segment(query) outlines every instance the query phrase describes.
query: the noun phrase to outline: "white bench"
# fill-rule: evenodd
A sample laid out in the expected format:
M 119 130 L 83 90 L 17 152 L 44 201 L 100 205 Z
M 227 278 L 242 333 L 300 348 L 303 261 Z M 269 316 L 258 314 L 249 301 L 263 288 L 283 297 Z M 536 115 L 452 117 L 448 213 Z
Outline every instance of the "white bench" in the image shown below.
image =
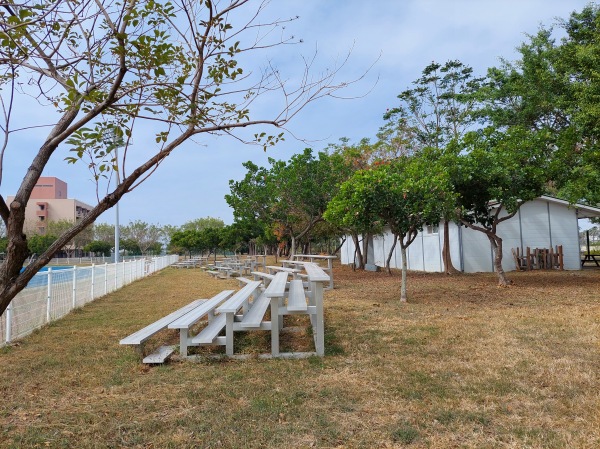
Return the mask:
M 337 259 L 337 256 L 328 256 L 305 254 L 297 254 L 291 257 L 292 260 L 300 261 L 303 259 L 308 259 L 312 263 L 314 263 L 318 266 L 315 261 L 327 261 L 327 268 L 321 268 L 329 277 L 329 284 L 328 289 L 334 289 L 333 274 L 333 260 Z
M 187 357 L 187 350 L 188 346 L 191 342 L 189 340 L 189 329 L 202 318 L 207 315 L 209 323 L 213 321 L 214 317 L 214 309 L 235 292 L 232 290 L 225 290 L 216 295 L 191 311 L 172 322 L 168 326 L 169 329 L 180 329 L 180 353 L 183 357 Z
M 155 334 L 168 327 L 169 324 L 195 309 L 195 308 L 204 304 L 206 300 L 202 299 L 198 299 L 147 326 L 132 334 L 120 340 L 120 344 L 125 345 L 135 345 L 143 358 L 144 355 L 144 343 Z M 173 351 L 166 351 L 162 348 L 158 348 L 162 358 L 162 361 L 147 362 L 150 363 L 163 363 L 166 359 Z M 156 360 L 153 356 L 151 360 Z
M 288 298 L 287 305 L 287 310 L 291 312 L 307 312 L 308 304 L 307 306 L 305 291 L 302 280 L 292 280 L 289 284 Z
M 275 275 L 273 274 L 266 273 L 262 272 L 254 271 L 250 273 L 254 276 L 254 280 L 257 281 L 262 280 L 265 287 L 269 285 L 270 281 L 274 279 Z
M 215 270 L 218 270 L 218 273 L 227 278 L 229 278 L 230 277 L 233 270 L 231 267 L 223 265 L 215 267 Z
M 264 293 L 254 300 L 250 309 L 244 316 L 240 324 L 240 328 L 260 328 L 266 311 L 270 304 L 270 300 Z
M 266 268 L 275 272 L 282 271 L 293 274 L 296 273 L 303 271 L 300 269 L 287 267 L 279 266 L 267 266 Z M 275 273 L 270 273 L 273 274 Z
M 288 273 L 284 271 L 279 271 L 274 277 L 264 292 L 265 296 L 271 300 L 271 352 L 274 357 L 279 355 L 279 332 L 283 324 L 283 319 L 280 320 L 280 305 L 282 305 L 286 290 Z
M 323 297 L 324 283 L 328 283 L 332 286 L 330 276 L 320 267 L 316 264 L 313 263 L 304 265 L 310 285 L 309 300 L 310 306 L 315 308 L 315 313 L 309 313 L 314 332 L 313 334 L 317 355 L 324 356 L 324 316 Z
M 253 282 L 253 280 L 240 276 L 235 279 L 238 280 L 240 288 L 247 284 L 251 282 Z
M 261 281 L 252 281 L 236 293 L 224 303 L 216 309 L 216 312 L 225 316 L 225 325 L 226 333 L 225 337 L 226 355 L 233 355 L 233 335 L 234 331 L 243 329 L 235 321 L 238 310 L 242 308 L 244 316 L 254 305 L 250 306 L 250 298 L 252 297 L 255 303 L 260 297 L 260 291 Z
M 224 314 L 219 314 L 221 315 L 216 315 L 214 319 L 200 332 L 194 337 L 190 341 L 189 345 L 205 345 L 218 344 L 223 345 L 225 344 L 224 337 L 218 337 L 219 333 L 222 331 L 226 324 L 225 319 L 226 318 Z

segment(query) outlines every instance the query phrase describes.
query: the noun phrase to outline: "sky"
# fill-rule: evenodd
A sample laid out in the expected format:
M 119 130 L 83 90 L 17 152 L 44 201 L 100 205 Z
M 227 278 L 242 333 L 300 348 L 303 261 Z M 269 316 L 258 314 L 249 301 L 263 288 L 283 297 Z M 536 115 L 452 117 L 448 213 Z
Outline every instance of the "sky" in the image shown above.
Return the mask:
M 484 75 L 488 67 L 500 65 L 500 58 L 514 61 L 518 56 L 515 48 L 543 25 L 553 25 L 557 18 L 567 18 L 573 10 L 579 11 L 589 2 L 577 0 L 380 0 L 369 2 L 354 0 L 273 0 L 264 12 L 264 20 L 299 16 L 298 20 L 289 23 L 284 32 L 303 40 L 300 44 L 275 48 L 255 56 L 245 64 L 246 70 L 258 70 L 270 60 L 292 82 L 303 70 L 303 57 L 310 58 L 316 53 L 315 70 L 334 66 L 350 55 L 340 74 L 339 80 L 362 79 L 342 94 L 350 99 L 323 99 L 309 105 L 289 123 L 284 141 L 264 152 L 261 147 L 247 145 L 227 137 L 207 137 L 183 144 L 141 185 L 119 202 L 120 224 L 140 220 L 153 224 L 178 226 L 188 221 L 209 216 L 231 223 L 234 215 L 223 197 L 229 192 L 229 180 L 241 180 L 246 172 L 241 163 L 250 160 L 260 166 L 268 166 L 268 157 L 285 160 L 307 147 L 318 151 L 346 136 L 354 143 L 364 137 L 373 138 L 384 122 L 382 117 L 386 110 L 395 106 L 397 95 L 411 85 L 429 63 L 459 60 L 473 68 L 476 75 Z M 0 195 L 14 195 L 37 149 L 45 137 L 43 128 L 15 134 L 6 153 Z M 85 164 L 68 164 L 63 160 L 69 153 L 62 147 L 49 163 L 43 175 L 57 177 L 68 183 L 68 196 L 92 205 L 96 205 L 96 186 Z M 48 110 L 31 99 L 18 105 L 29 120 L 48 121 Z M 151 146 L 153 140 L 149 134 L 134 136 L 134 146 Z M 269 115 L 274 104 L 264 102 L 258 105 L 255 117 Z M 96 222 L 114 223 L 115 209 L 104 213 Z

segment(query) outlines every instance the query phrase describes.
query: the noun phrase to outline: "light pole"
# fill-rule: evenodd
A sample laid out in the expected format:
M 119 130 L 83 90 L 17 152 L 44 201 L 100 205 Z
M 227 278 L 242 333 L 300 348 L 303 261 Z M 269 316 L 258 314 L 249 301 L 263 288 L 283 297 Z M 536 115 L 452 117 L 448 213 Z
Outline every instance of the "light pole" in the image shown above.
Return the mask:
M 120 250 L 119 243 L 120 239 L 119 218 L 119 202 L 117 201 L 115 208 L 116 213 L 115 220 L 115 264 L 119 263 L 119 254 Z M 117 168 L 116 174 L 117 180 L 117 187 L 120 183 L 120 178 L 118 166 L 118 144 L 117 139 L 115 134 L 113 142 L 115 146 L 115 156 Z
M 118 156 L 118 147 L 122 144 L 122 140 L 117 135 L 115 128 L 106 131 L 106 139 L 102 139 L 109 145 L 107 146 L 114 148 L 115 153 L 116 169 L 116 179 L 117 181 L 116 186 L 118 187 L 120 183 L 120 177 L 118 163 L 119 163 Z M 116 215 L 115 216 L 115 233 L 114 256 L 114 260 L 115 264 L 119 262 L 119 255 L 120 251 L 119 244 L 120 239 L 119 218 L 119 202 L 117 202 L 115 206 Z

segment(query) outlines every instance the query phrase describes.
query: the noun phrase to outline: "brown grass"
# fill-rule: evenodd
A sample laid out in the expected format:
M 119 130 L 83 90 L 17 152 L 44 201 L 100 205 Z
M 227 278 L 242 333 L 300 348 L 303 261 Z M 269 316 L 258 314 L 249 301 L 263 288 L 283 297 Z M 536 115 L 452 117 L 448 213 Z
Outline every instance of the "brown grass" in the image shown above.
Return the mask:
M 512 273 L 515 285 L 506 289 L 496 288 L 494 275 L 484 274 L 454 276 L 413 273 L 409 274 L 409 304 L 399 304 L 399 274 L 353 272 L 344 266 L 335 268 L 336 290 L 326 293 L 326 357 L 301 360 L 205 360 L 198 363 L 175 361 L 161 367 L 143 367 L 133 348 L 118 346 L 121 338 L 196 298 L 211 296 L 224 288 L 237 288 L 237 281 L 214 280 L 198 270 L 166 270 L 101 299 L 37 332 L 12 347 L 0 350 L 0 447 L 132 448 L 263 448 L 342 447 L 481 448 L 600 448 L 600 271 Z M 268 352 L 268 334 L 250 334 L 237 338 L 237 346 L 247 353 Z M 302 333 L 285 336 L 284 347 L 306 349 L 311 339 Z M 177 334 L 168 330 L 150 343 L 177 342 Z

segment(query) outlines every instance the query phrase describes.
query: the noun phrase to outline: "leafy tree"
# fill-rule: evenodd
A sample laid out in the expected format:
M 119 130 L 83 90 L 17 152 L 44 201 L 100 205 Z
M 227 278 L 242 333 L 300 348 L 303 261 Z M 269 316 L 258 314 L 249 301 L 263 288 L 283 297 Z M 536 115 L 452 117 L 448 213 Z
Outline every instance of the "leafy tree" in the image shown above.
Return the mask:
M 159 242 L 155 242 L 146 249 L 146 255 L 158 255 L 162 254 L 164 249 L 163 245 Z
M 119 246 L 120 250 L 125 251 L 130 255 L 135 256 L 142 255 L 141 249 L 137 241 L 130 238 L 120 239 Z
M 191 258 L 192 253 L 197 252 L 203 251 L 203 243 L 201 238 L 200 231 L 192 230 L 186 230 L 184 231 L 178 231 L 173 234 L 169 246 L 173 249 L 180 248 L 188 252 Z
M 384 223 L 379 219 L 376 194 L 370 181 L 372 176 L 368 170 L 361 170 L 354 173 L 348 180 L 341 184 L 338 192 L 329 203 L 323 218 L 338 228 L 350 234 L 353 240 L 355 249 L 354 262 L 358 262 L 358 268 L 363 269 L 366 262 L 366 250 L 364 257 L 360 251 L 360 243 L 359 238 L 362 234 L 364 240 L 369 235 L 379 234 L 383 231 Z
M 36 234 L 31 236 L 28 240 L 28 248 L 31 254 L 39 255 L 44 253 L 56 240 L 56 236 L 51 234 L 39 235 Z
M 221 238 L 220 247 L 227 250 L 237 253 L 244 250 L 248 251 L 248 244 L 254 236 L 251 229 L 244 226 L 243 222 L 238 222 L 221 229 Z
M 203 1 L 175 0 L 160 2 L 145 0 L 123 3 L 100 0 L 93 2 L 72 2 L 65 0 L 41 0 L 3 5 L 0 20 L 0 79 L 4 122 L 0 128 L 4 134 L 0 155 L 0 172 L 5 169 L 4 156 L 14 151 L 11 136 L 20 129 L 49 129 L 33 158 L 10 205 L 0 195 L 0 215 L 7 228 L 9 241 L 4 262 L 0 266 L 0 314 L 4 311 L 12 299 L 56 252 L 144 180 L 177 148 L 187 141 L 209 134 L 234 134 L 243 128 L 254 127 L 258 130 L 252 142 L 266 149 L 283 138 L 280 129 L 307 104 L 349 85 L 335 80 L 340 67 L 335 67 L 314 79 L 308 67 L 295 86 L 287 85 L 282 74 L 269 64 L 265 70 L 251 70 L 238 64 L 241 54 L 255 55 L 243 59 L 253 64 L 261 52 L 280 44 L 293 43 L 293 38 L 274 39 L 283 22 L 261 22 L 260 13 L 267 5 L 259 2 L 253 11 L 249 0 Z M 85 217 L 66 231 L 33 263 L 19 273 L 28 251 L 24 230 L 25 208 L 35 184 L 60 145 L 66 145 L 73 151 L 68 162 L 82 161 L 98 184 L 98 203 Z M 264 94 L 281 94 L 281 109 L 271 108 L 272 113 L 265 117 L 254 115 L 250 107 Z M 42 114 L 21 114 L 28 123 L 15 123 L 12 117 L 30 104 L 19 99 L 23 97 L 37 99 L 46 112 Z M 142 144 L 138 156 L 131 138 L 138 133 L 147 134 L 149 129 L 156 142 L 154 149 Z M 278 130 L 270 136 L 262 130 L 268 125 Z M 48 117 L 49 126 L 38 121 L 40 116 Z M 116 146 L 122 149 L 116 159 Z M 110 184 L 117 173 L 117 184 Z
M 505 286 L 510 283 L 502 267 L 503 249 L 502 240 L 498 235 L 498 225 L 514 216 L 522 204 L 543 195 L 547 177 L 548 155 L 552 148 L 548 145 L 550 130 L 535 131 L 514 127 L 504 132 L 491 128 L 476 132 L 468 133 L 462 140 L 461 151 L 457 158 L 452 176 L 460 214 L 460 220 L 465 226 L 485 234 L 489 240 L 494 254 L 494 266 L 499 278 L 499 285 Z
M 323 221 L 323 215 L 329 202 L 335 194 L 340 183 L 349 177 L 349 170 L 340 156 L 323 152 L 318 153 L 317 157 L 313 156 L 311 149 L 305 149 L 303 153 L 294 155 L 287 164 L 273 161 L 269 179 L 274 185 L 273 192 L 276 200 L 272 207 L 274 221 L 280 224 L 282 229 L 291 242 L 291 254 L 295 254 L 298 240 L 308 235 L 317 223 Z
M 400 301 L 407 301 L 407 262 L 406 251 L 424 225 L 439 223 L 447 207 L 454 201 L 447 172 L 424 158 L 411 159 L 401 158 L 390 163 L 380 164 L 369 170 L 363 170 L 356 173 L 342 185 L 340 192 L 332 201 L 325 216 L 330 220 L 341 220 L 341 226 L 356 226 L 376 232 L 382 230 L 387 225 L 395 238 L 400 244 L 402 257 L 402 279 Z M 387 266 L 393 250 L 393 246 L 388 256 Z
M 161 240 L 163 230 L 159 225 L 149 224 L 140 220 L 136 220 L 131 222 L 121 230 L 121 235 L 126 239 L 130 239 L 136 242 L 142 254 L 145 255 L 151 247 L 160 246 L 160 238 Z
M 93 236 L 94 240 L 98 241 L 102 241 L 107 243 L 113 246 L 115 241 L 115 226 L 111 224 L 103 223 L 95 223 L 93 227 Z M 120 231 L 122 231 L 122 227 L 120 227 Z
M 101 255 L 104 256 L 110 256 L 113 245 L 104 241 L 99 240 L 95 240 L 85 245 L 83 249 L 84 251 L 93 253 L 97 256 Z
M 236 222 L 244 221 L 248 223 L 255 222 L 262 227 L 264 236 L 270 231 L 278 237 L 279 241 L 288 240 L 290 244 L 290 251 L 294 255 L 299 239 L 308 238 L 317 223 L 323 221 L 323 215 L 328 203 L 335 193 L 341 181 L 347 178 L 349 170 L 342 157 L 334 153 L 320 152 L 315 156 L 311 149 L 306 149 L 301 153 L 295 154 L 288 162 L 269 158 L 270 168 L 259 167 L 249 161 L 243 165 L 249 170 L 242 181 L 230 181 L 230 194 L 226 196 L 227 203 L 233 208 Z
M 206 217 L 189 221 L 183 224 L 180 228 L 182 230 L 192 230 L 201 231 L 207 228 L 223 228 L 225 225 L 222 219 L 210 217 Z
M 83 229 L 61 248 L 69 255 L 74 257 L 76 250 L 82 250 L 84 246 L 93 240 L 93 224 Z M 49 221 L 46 226 L 46 233 L 52 235 L 57 236 L 61 235 L 73 226 L 73 222 L 69 220 L 63 219 L 64 220 Z
M 272 192 L 273 184 L 268 182 L 269 178 L 269 173 L 266 168 L 257 166 L 254 162 L 249 161 L 241 164 L 247 171 L 243 179 L 239 181 L 229 180 L 230 193 L 225 195 L 225 199 L 228 204 L 233 210 L 234 222 L 248 229 L 253 229 L 252 233 L 254 238 L 258 244 L 269 242 L 271 241 L 270 228 L 273 218 L 271 212 L 271 205 L 275 194 Z
M 203 249 L 208 249 L 209 255 L 213 253 L 216 261 L 217 249 L 221 246 L 222 236 L 221 232 L 223 228 L 212 227 L 208 227 L 199 232 L 201 245 Z
M 413 83 L 414 87 L 405 90 L 398 97 L 400 104 L 386 112 L 383 117 L 389 122 L 380 130 L 379 136 L 382 148 L 394 150 L 399 154 L 413 154 L 427 148 L 434 148 L 438 150 L 445 150 L 453 140 L 459 139 L 474 124 L 477 105 L 477 95 L 482 79 L 474 77 L 472 68 L 459 61 L 449 61 L 444 64 L 433 62 L 424 69 L 421 76 Z M 442 256 L 446 273 L 450 274 L 458 272 L 451 262 L 449 235 L 449 222 L 454 219 L 452 208 L 444 213 L 444 238 Z
M 161 231 L 161 243 L 163 248 L 167 248 L 167 250 L 171 251 L 174 249 L 171 245 L 172 235 L 173 237 L 174 233 L 180 230 L 180 227 L 172 225 L 163 225 Z
M 547 156 L 553 161 L 548 168 L 548 189 L 572 202 L 585 201 L 594 204 L 600 202 L 600 124 L 600 113 L 597 106 L 600 99 L 600 82 L 597 75 L 598 55 L 600 51 L 600 6 L 591 3 L 580 12 L 575 12 L 566 20 L 558 21 L 563 37 L 557 40 L 553 28 L 543 27 L 518 47 L 520 58 L 513 62 L 504 60 L 501 66 L 489 69 L 487 83 L 480 95 L 486 106 L 482 113 L 494 126 L 507 128 L 515 125 L 533 130 L 552 129 L 552 138 L 549 143 L 553 145 L 553 152 Z
M 339 144 L 330 144 L 328 147 L 329 152 L 342 158 L 343 163 L 348 172 L 346 179 L 350 178 L 351 174 L 357 171 L 370 168 L 372 164 L 384 160 L 393 160 L 401 153 L 393 149 L 384 149 L 388 143 L 381 144 L 382 140 L 373 145 L 369 139 L 365 138 L 361 139 L 358 143 L 350 143 L 350 140 L 346 138 L 341 138 Z M 366 229 L 361 230 L 361 226 L 340 228 L 333 223 L 342 223 L 337 219 L 327 221 L 338 229 L 338 237 L 341 241 L 345 235 L 350 235 L 355 245 L 355 264 L 353 268 L 363 269 L 367 261 L 368 247 L 371 236 L 370 230 Z M 381 138 L 392 141 L 393 137 L 389 136 Z M 362 251 L 360 244 L 362 238 Z

